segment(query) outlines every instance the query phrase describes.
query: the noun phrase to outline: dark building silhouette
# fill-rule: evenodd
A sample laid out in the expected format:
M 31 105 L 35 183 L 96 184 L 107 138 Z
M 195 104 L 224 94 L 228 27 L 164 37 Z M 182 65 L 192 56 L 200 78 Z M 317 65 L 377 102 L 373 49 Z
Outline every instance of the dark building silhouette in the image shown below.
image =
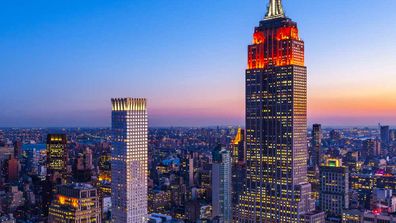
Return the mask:
M 381 142 L 385 145 L 389 145 L 390 141 L 390 127 L 388 126 L 381 126 L 380 124 L 380 132 Z
M 320 124 L 314 124 L 312 130 L 312 139 L 310 153 L 309 152 L 310 158 L 310 166 L 316 168 L 320 166 L 321 162 L 321 149 L 322 133 L 322 129 Z
M 246 164 L 245 157 L 246 159 L 245 140 L 245 133 L 244 129 L 239 128 L 237 133 L 231 144 L 232 160 L 232 198 L 233 216 L 233 220 L 236 221 L 238 217 L 238 213 L 237 206 L 239 202 L 239 198 L 243 191 L 245 185 L 246 175 Z

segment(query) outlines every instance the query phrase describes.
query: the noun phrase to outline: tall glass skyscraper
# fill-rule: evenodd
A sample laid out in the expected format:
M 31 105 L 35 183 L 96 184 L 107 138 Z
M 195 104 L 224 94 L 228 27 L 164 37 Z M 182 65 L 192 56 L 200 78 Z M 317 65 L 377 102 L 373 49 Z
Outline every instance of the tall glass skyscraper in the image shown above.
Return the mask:
M 266 16 L 255 29 L 252 45 L 248 46 L 248 68 L 246 72 L 246 149 L 247 179 L 244 192 L 241 196 L 239 206 L 239 222 L 264 222 L 268 223 L 313 222 L 323 222 L 323 213 L 314 213 L 314 202 L 311 196 L 311 186 L 307 181 L 307 70 L 304 64 L 304 43 L 299 36 L 297 24 L 285 16 L 280 0 L 270 0 Z
M 146 222 L 147 216 L 147 203 L 148 151 L 148 121 L 146 105 L 146 99 L 122 98 L 112 99 L 112 121 L 113 143 L 111 167 L 112 171 L 112 214 L 113 222 L 118 223 L 137 223 Z

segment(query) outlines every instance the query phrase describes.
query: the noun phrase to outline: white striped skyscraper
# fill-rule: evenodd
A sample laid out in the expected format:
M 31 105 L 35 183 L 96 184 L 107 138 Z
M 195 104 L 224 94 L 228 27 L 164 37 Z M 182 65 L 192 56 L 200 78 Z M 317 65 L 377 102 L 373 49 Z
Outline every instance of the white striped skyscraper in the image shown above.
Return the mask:
M 148 153 L 148 121 L 146 105 L 146 99 L 122 98 L 112 99 L 112 129 L 113 135 L 112 164 L 112 218 L 114 223 L 138 223 L 145 222 L 147 217 L 147 201 Z

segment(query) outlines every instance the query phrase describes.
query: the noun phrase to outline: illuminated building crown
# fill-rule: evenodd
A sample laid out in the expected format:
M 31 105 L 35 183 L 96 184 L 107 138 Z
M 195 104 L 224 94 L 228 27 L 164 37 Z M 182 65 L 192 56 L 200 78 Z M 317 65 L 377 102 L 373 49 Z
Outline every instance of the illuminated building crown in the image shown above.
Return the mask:
M 282 5 L 281 0 L 270 0 L 270 2 L 268 8 L 267 13 L 265 17 L 266 20 L 278 18 L 284 18 L 285 16 L 285 14 Z

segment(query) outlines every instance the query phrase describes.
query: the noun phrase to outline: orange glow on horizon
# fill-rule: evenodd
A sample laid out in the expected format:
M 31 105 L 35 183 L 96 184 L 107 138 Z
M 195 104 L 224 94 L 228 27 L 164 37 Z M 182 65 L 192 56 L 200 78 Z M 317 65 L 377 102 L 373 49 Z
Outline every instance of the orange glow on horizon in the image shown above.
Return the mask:
M 320 95 L 309 98 L 308 103 L 308 111 L 310 116 L 315 117 L 393 117 L 396 110 L 396 101 L 392 98 L 388 96 L 371 95 L 353 96 L 345 94 L 345 96 L 339 96 L 335 95 L 329 96 Z

